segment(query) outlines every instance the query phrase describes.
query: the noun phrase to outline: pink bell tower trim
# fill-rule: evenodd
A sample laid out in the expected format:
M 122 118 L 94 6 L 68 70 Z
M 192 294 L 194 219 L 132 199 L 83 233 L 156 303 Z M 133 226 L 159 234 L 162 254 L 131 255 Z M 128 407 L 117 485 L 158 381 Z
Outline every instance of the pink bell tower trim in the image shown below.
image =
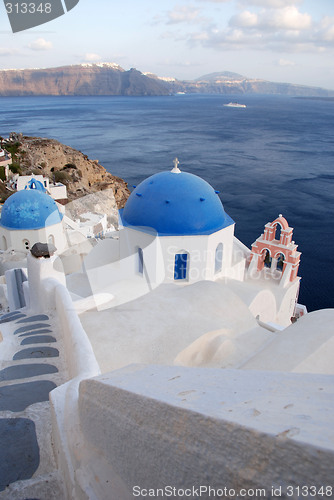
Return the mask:
M 289 267 L 290 272 L 289 282 L 296 281 L 299 267 L 301 253 L 297 251 L 297 245 L 292 240 L 293 228 L 289 227 L 287 220 L 281 214 L 272 223 L 266 223 L 264 233 L 252 244 L 252 257 L 257 254 L 258 258 L 258 264 L 257 268 L 260 272 L 264 267 L 268 267 L 282 271 L 282 276 Z

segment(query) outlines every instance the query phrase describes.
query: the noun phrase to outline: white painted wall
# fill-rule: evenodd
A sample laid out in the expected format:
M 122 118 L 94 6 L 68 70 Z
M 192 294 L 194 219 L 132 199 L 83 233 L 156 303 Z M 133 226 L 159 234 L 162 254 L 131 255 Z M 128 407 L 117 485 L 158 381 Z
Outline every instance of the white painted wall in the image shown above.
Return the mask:
M 246 271 L 250 250 L 234 237 L 234 225 L 208 236 L 195 236 L 163 237 L 124 227 L 119 233 L 119 239 L 108 239 L 99 243 L 84 260 L 84 267 L 94 293 L 106 292 L 112 294 L 115 298 L 114 304 L 131 300 L 155 288 L 161 283 L 174 283 L 178 285 L 190 284 L 202 280 L 223 281 L 229 285 L 248 306 L 255 318 L 258 314 L 263 322 L 269 321 L 285 327 L 290 324 L 290 319 L 293 315 L 295 302 L 298 292 L 299 282 L 291 283 L 285 287 L 280 286 L 280 281 L 270 274 L 252 273 Z M 188 253 L 188 272 L 186 280 L 174 280 L 175 253 Z M 215 273 L 215 260 L 216 248 L 221 242 L 223 246 L 223 259 L 220 273 Z M 142 249 L 144 261 L 143 274 L 139 272 L 138 248 Z M 123 298 L 117 302 L 120 288 Z M 128 297 L 126 297 L 126 287 L 128 287 Z
M 28 253 L 27 260 L 29 288 L 29 299 L 30 307 L 35 313 L 40 312 L 44 312 L 50 308 L 50 293 L 45 290 L 45 281 L 52 278 L 56 280 L 56 283 L 60 283 L 64 286 L 66 283 L 65 277 L 60 259 L 55 255 L 49 258 L 41 257 L 37 258 Z
M 55 309 L 61 326 L 65 348 L 65 354 L 70 378 L 90 376 L 101 372 L 96 361 L 94 353 L 85 331 L 82 326 L 69 293 L 65 286 L 59 283 L 54 287 Z M 50 282 L 47 284 L 50 286 Z
M 61 183 L 55 183 L 57 184 L 49 183 L 48 189 L 52 198 L 56 200 L 66 199 L 67 197 L 67 189 L 65 185 Z
M 42 183 L 43 186 L 47 189 L 48 189 L 49 183 L 49 178 L 46 178 L 42 175 L 30 175 L 26 176 L 17 176 L 16 181 L 16 187 L 17 191 L 23 190 L 26 186 L 28 182 L 29 182 L 33 179 Z
M 33 179 L 37 181 L 41 182 L 44 187 L 50 194 L 52 198 L 56 200 L 65 199 L 67 198 L 67 189 L 65 185 L 61 183 L 50 183 L 49 178 L 42 175 L 30 175 L 26 176 L 14 175 L 13 178 L 12 183 L 14 183 L 15 189 L 18 191 L 25 189 L 26 185 Z
M 129 258 L 130 265 L 126 265 L 125 268 L 138 274 L 138 247 L 143 248 L 145 270 L 149 279 L 152 284 L 163 282 L 175 282 L 174 277 L 175 254 L 180 253 L 188 253 L 187 274 L 187 278 L 185 281 L 190 283 L 203 280 L 213 280 L 228 273 L 232 263 L 234 224 L 211 235 L 187 236 L 159 236 L 135 230 L 131 228 L 124 228 L 120 233 L 120 253 L 121 259 Z M 223 246 L 223 255 L 222 268 L 219 274 L 215 274 L 215 262 L 216 248 L 220 242 Z M 179 283 L 185 282 L 181 279 Z
M 224 276 L 231 265 L 232 257 L 234 226 L 230 226 L 211 235 L 187 236 L 164 236 L 159 238 L 165 272 L 165 282 L 175 282 L 174 277 L 175 254 L 184 252 L 189 254 L 188 260 L 187 279 L 186 281 L 190 283 L 203 280 L 213 280 L 220 276 Z M 216 249 L 219 243 L 223 243 L 223 253 L 222 268 L 219 274 L 215 274 L 215 259 Z M 182 284 L 182 280 L 176 281 Z
M 119 232 L 119 239 L 107 239 L 98 243 L 84 259 L 83 269 L 86 273 L 93 293 L 110 293 L 115 296 L 117 303 L 123 303 L 147 293 L 163 283 L 176 283 L 182 285 L 186 283 L 193 283 L 204 280 L 215 280 L 229 272 L 231 265 L 234 241 L 233 234 L 233 225 L 208 236 L 195 236 L 163 237 L 130 228 L 122 228 Z M 187 280 L 174 280 L 175 253 L 189 253 Z M 215 260 L 216 248 L 219 243 L 223 243 L 223 258 L 221 271 L 215 275 Z M 139 258 L 139 248 L 142 252 L 144 267 L 140 273 Z M 244 266 L 244 261 L 240 264 Z M 243 278 L 243 268 L 241 274 Z
M 124 228 L 119 232 L 120 256 L 120 263 L 124 278 L 128 279 L 135 275 L 140 277 L 139 268 L 138 250 L 140 247 L 143 251 L 144 261 L 143 279 L 150 282 L 153 286 L 157 282 L 159 274 L 158 273 L 157 259 L 161 252 L 160 238 L 158 238 L 156 234 L 151 234 L 129 228 Z
M 297 279 L 293 282 L 289 282 L 289 284 L 283 289 L 285 293 L 280 301 L 278 302 L 277 323 L 281 324 L 284 326 L 288 326 L 290 323 L 290 318 L 293 316 L 298 295 L 299 291 L 300 283 L 299 279 Z
M 60 223 L 45 227 L 45 228 L 30 230 L 10 230 L 4 227 L 0 226 L 0 250 L 6 250 L 5 246 L 9 249 L 13 249 L 17 251 L 25 251 L 30 249 L 37 242 L 47 243 L 53 241 L 58 253 L 63 251 L 66 247 L 66 240 L 62 221 Z M 24 244 L 27 240 L 28 245 Z
M 200 369 L 132 365 L 121 370 L 80 383 L 79 406 L 80 422 L 86 448 L 91 450 L 90 462 L 87 456 L 81 461 L 78 487 L 90 489 L 89 498 L 104 499 L 120 498 L 127 500 L 134 497 L 133 492 L 142 489 L 171 487 L 184 488 L 210 486 L 217 489 L 226 487 L 239 493 L 241 489 L 258 489 L 265 492 L 261 498 L 275 498 L 271 487 L 284 489 L 289 485 L 297 492 L 297 486 L 313 484 L 318 488 L 332 484 L 332 467 L 334 456 L 332 421 L 333 405 L 332 392 L 334 377 L 273 373 L 252 371 Z M 257 498 L 262 495 L 244 492 L 243 498 Z M 223 498 L 237 498 L 237 494 L 224 494 Z M 209 498 L 208 492 L 203 492 L 203 498 Z M 96 468 L 97 459 L 100 467 Z

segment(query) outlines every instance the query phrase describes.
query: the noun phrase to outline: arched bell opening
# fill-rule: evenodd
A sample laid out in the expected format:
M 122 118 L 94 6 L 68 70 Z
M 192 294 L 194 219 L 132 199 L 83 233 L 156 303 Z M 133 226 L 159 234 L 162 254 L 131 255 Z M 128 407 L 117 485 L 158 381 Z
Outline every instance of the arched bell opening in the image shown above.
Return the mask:
M 284 265 L 285 257 L 283 253 L 278 253 L 275 257 L 277 260 L 276 269 L 281 272 L 283 271 Z

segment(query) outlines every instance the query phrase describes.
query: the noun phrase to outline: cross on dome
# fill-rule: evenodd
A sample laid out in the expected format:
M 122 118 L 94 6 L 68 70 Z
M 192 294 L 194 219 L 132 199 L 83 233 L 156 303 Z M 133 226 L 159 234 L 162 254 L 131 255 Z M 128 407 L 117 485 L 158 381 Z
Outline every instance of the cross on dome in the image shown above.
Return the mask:
M 180 163 L 177 157 L 173 160 L 174 165 L 173 169 L 170 171 L 173 173 L 181 173 L 181 171 L 178 167 L 179 163 Z

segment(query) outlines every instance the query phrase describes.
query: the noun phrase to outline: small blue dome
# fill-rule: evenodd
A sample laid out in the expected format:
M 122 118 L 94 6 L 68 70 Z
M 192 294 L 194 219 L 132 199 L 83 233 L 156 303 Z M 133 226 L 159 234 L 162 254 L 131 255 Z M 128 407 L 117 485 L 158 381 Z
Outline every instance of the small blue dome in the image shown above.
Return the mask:
M 17 230 L 28 229 L 38 229 L 60 223 L 62 219 L 62 215 L 59 211 L 55 202 L 51 197 L 39 189 L 34 188 L 32 189 L 26 189 L 16 192 L 7 199 L 2 208 L 0 224 L 5 228 Z
M 43 192 L 46 192 L 46 190 L 42 182 L 39 181 L 33 178 L 26 184 L 25 189 L 36 189 Z
M 130 196 L 121 214 L 122 221 L 124 226 L 133 226 L 139 229 L 151 228 L 161 236 L 178 235 L 204 235 L 211 234 L 235 223 L 226 213 L 216 191 L 206 181 L 195 175 L 184 172 L 175 173 L 170 171 L 153 174 L 137 186 Z

